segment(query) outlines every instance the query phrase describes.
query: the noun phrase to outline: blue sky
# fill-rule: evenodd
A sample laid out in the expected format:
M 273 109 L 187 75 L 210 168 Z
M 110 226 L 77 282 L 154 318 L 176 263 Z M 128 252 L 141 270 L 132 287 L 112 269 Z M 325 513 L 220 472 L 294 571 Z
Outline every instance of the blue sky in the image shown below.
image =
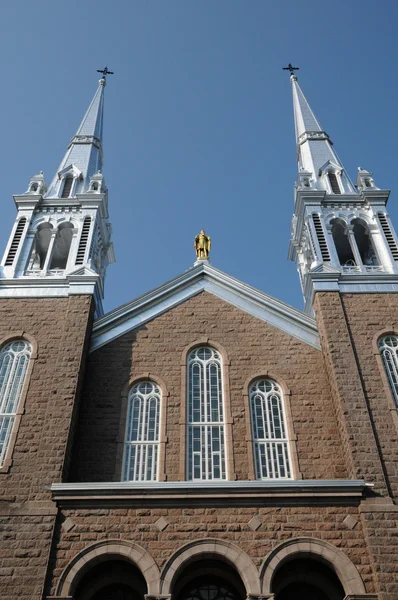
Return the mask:
M 349 174 L 355 179 L 358 165 L 373 172 L 377 186 L 392 189 L 396 180 L 397 99 L 396 30 L 398 7 L 393 1 L 335 0 L 329 8 L 316 1 L 220 0 L 73 0 L 66 3 L 53 0 L 3 2 L 0 39 L 2 62 L 2 140 L 0 146 L 2 193 L 1 244 L 4 249 L 16 214 L 11 194 L 25 192 L 30 176 L 43 169 L 48 184 L 97 87 L 97 69 L 107 65 L 116 75 L 109 77 L 105 103 L 104 166 L 117 262 L 108 269 L 104 310 L 109 310 L 151 289 L 189 268 L 194 263 L 193 238 L 203 226 L 213 241 L 212 265 L 300 309 L 303 305 L 295 264 L 287 260 L 296 166 L 291 92 L 288 74 L 281 68 L 290 62 L 300 66 L 299 81 L 317 116 L 330 136 Z M 388 207 L 394 223 L 398 226 L 397 194 L 394 190 Z

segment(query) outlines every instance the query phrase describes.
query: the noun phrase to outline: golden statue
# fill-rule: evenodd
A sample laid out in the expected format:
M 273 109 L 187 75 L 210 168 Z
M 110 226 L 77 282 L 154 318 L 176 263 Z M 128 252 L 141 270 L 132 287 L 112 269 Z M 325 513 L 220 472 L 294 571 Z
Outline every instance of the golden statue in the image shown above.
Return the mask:
M 208 260 L 211 246 L 211 240 L 209 236 L 205 234 L 204 228 L 200 233 L 195 237 L 194 246 L 198 260 Z

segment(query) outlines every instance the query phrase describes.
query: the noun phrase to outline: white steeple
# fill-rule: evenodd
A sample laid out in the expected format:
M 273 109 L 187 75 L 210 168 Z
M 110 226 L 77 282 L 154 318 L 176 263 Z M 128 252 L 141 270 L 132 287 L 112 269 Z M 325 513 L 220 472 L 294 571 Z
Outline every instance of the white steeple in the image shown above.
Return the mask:
M 48 190 L 42 173 L 31 178 L 28 189 L 24 194 L 14 196 L 18 214 L 0 268 L 0 297 L 15 296 L 25 297 L 46 296 L 66 296 L 72 294 L 91 294 L 95 295 L 97 316 L 102 314 L 102 302 L 107 264 L 114 262 L 113 244 L 110 240 L 111 228 L 108 216 L 108 198 L 106 185 L 101 171 L 103 160 L 102 147 L 105 75 L 99 81 L 99 86 L 75 135 L 72 139 Z
M 306 173 L 313 188 L 335 193 L 355 193 L 355 188 L 345 173 L 344 168 L 333 148 L 333 143 L 315 116 L 299 85 L 297 76 L 291 75 L 295 127 L 297 156 L 299 172 Z
M 295 206 L 292 222 L 289 258 L 296 261 L 305 300 L 305 310 L 310 313 L 315 292 L 330 290 L 353 293 L 398 291 L 398 240 L 388 216 L 386 208 L 389 192 L 376 187 L 371 173 L 359 167 L 356 185 L 352 183 L 334 149 L 332 142 L 313 112 L 298 83 L 297 75 L 292 74 L 290 78 L 292 83 L 298 169 L 298 176 L 295 188 Z M 288 70 L 293 71 L 290 64 Z
M 75 135 L 72 139 L 45 196 L 46 198 L 62 196 L 67 177 L 72 177 L 72 184 L 69 197 L 87 191 L 89 185 L 89 177 L 102 170 L 103 156 L 102 146 L 103 130 L 104 96 L 104 90 L 107 82 L 104 77 L 99 80 L 99 86 L 89 107 Z

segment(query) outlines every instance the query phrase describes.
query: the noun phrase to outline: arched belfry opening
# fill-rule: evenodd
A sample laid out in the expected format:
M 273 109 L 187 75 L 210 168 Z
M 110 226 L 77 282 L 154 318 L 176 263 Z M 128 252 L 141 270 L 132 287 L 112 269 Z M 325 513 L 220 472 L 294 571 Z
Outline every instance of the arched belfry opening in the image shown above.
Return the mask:
M 330 564 L 311 557 L 301 557 L 299 556 L 282 563 L 275 573 L 272 580 L 272 591 L 275 595 L 275 600 L 296 600 L 300 598 L 307 600 L 343 600 L 346 595 L 343 587 L 336 573 Z
M 245 600 L 247 594 L 243 583 L 238 572 L 232 564 L 221 559 L 204 556 L 182 568 L 173 584 L 172 591 L 172 597 L 176 600 Z
M 46 222 L 41 224 L 40 224 L 36 232 L 31 252 L 28 268 L 32 270 L 42 270 L 45 264 L 48 251 L 53 230 L 52 224 Z
M 369 265 L 370 266 L 375 265 L 376 267 L 379 263 L 375 250 L 372 243 L 370 233 L 368 228 L 366 224 L 360 219 L 354 219 L 352 222 L 355 240 L 362 262 L 365 266 Z
M 77 585 L 73 600 L 144 600 L 145 595 L 148 592 L 146 582 L 140 570 L 131 562 L 121 559 L 112 559 L 98 564 L 94 566 L 86 572 Z
M 55 269 L 66 269 L 68 258 L 73 235 L 73 224 L 69 222 L 59 224 L 54 243 L 54 245 L 51 257 L 50 270 Z
M 345 266 L 355 266 L 356 264 L 355 258 L 352 249 L 349 238 L 347 227 L 345 223 L 339 219 L 336 218 L 331 221 L 331 231 L 340 265 Z

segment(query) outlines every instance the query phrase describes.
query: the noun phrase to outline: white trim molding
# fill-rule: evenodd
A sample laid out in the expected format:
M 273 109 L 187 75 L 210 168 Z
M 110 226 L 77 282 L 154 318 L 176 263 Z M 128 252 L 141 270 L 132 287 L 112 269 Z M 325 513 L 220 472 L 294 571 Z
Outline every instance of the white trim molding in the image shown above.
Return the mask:
M 206 291 L 294 337 L 320 351 L 320 343 L 316 324 L 314 319 L 300 311 L 228 275 L 208 264 L 202 263 L 193 267 L 184 273 L 141 297 L 114 310 L 97 320 L 94 325 L 91 343 L 91 352 L 99 348 L 200 293 Z

